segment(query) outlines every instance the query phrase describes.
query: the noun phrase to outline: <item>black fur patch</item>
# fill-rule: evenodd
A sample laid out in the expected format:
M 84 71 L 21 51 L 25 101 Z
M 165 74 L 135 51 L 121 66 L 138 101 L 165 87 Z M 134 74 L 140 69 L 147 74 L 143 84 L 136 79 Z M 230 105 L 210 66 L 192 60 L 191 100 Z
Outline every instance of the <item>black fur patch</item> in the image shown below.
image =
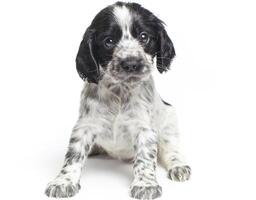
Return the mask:
M 75 162 L 78 162 L 79 161 L 81 157 L 81 153 L 77 152 L 74 150 L 70 148 L 69 149 L 65 156 L 65 164 L 70 165 Z
M 162 101 L 165 105 L 169 106 L 173 106 L 172 105 L 162 99 Z

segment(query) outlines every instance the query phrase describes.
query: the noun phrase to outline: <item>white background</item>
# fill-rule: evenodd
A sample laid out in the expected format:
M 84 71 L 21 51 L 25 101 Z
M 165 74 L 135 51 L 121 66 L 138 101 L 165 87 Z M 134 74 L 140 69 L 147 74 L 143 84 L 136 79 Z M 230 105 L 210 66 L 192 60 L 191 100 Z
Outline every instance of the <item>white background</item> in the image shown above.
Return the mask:
M 175 45 L 177 56 L 173 63 L 171 71 L 163 75 L 154 72 L 157 87 L 161 97 L 176 107 L 181 133 L 182 147 L 192 168 L 192 179 L 185 183 L 176 183 L 167 179 L 165 170 L 158 167 L 158 180 L 163 189 L 162 199 L 182 200 L 193 199 L 205 200 L 228 199 L 256 199 L 255 191 L 256 169 L 255 153 L 256 133 L 255 123 L 256 113 L 256 97 L 255 93 L 256 79 L 256 25 L 256 7 L 253 0 L 230 1 L 220 0 L 211 1 L 203 0 L 183 1 L 185 0 L 155 1 L 144 0 L 139 2 L 167 23 L 167 30 Z M 41 0 L 6 1 L 0 0 L 0 148 L 0 177 L 1 199 L 21 199 L 34 200 L 47 199 L 44 194 L 45 185 L 57 175 L 63 161 L 71 130 L 78 116 L 79 97 L 83 84 L 75 69 L 75 58 L 83 33 L 95 15 L 104 7 L 115 2 L 94 0 L 89 1 Z M 81 183 L 82 189 L 74 199 L 128 199 L 128 187 L 132 180 L 131 166 L 115 160 L 93 158 L 89 160 Z

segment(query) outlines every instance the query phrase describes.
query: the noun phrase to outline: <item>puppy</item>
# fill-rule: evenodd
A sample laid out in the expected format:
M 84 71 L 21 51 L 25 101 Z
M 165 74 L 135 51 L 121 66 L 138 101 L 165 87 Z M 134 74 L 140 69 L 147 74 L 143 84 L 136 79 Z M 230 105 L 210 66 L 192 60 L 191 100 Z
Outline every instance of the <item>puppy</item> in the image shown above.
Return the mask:
M 191 171 L 180 152 L 178 145 L 178 133 L 174 108 L 161 99 L 155 88 L 151 73 L 155 66 L 160 73 L 167 71 L 175 54 L 174 46 L 164 27 L 163 22 L 146 9 L 135 3 L 128 3 L 118 2 L 113 5 L 107 7 L 98 13 L 86 31 L 80 45 L 76 60 L 76 67 L 80 76 L 85 82 L 81 95 L 80 112 L 78 120 L 73 129 L 65 159 L 64 164 L 58 176 L 48 184 L 45 192 L 48 197 L 71 197 L 78 193 L 80 186 L 79 182 L 84 164 L 90 154 L 105 153 L 114 158 L 133 161 L 134 179 L 130 187 L 130 196 L 139 199 L 153 199 L 161 196 L 162 190 L 156 179 L 156 173 L 157 159 L 167 171 L 170 179 L 176 181 L 184 181 L 189 179 Z M 156 64 L 153 62 L 156 57 Z

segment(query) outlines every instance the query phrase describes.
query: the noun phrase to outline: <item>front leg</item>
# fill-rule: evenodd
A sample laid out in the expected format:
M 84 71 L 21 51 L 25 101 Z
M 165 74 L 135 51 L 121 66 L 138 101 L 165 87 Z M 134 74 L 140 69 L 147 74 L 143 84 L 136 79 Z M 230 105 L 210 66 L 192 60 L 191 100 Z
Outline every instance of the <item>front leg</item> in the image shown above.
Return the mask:
M 86 159 L 95 140 L 97 133 L 95 128 L 85 124 L 84 119 L 80 119 L 77 123 L 72 132 L 71 138 L 70 138 L 68 150 L 66 154 L 64 164 L 58 176 L 52 181 L 48 184 L 46 189 L 45 194 L 50 197 L 61 198 L 74 196 L 79 191 L 80 187 L 80 178 L 83 166 Z
M 173 107 L 169 106 L 167 107 L 166 105 L 166 109 L 167 115 L 163 121 L 162 122 L 162 127 L 159 134 L 158 139 L 159 161 L 168 172 L 168 175 L 171 180 L 176 181 L 182 182 L 188 180 L 190 177 L 191 173 L 191 169 L 187 164 L 185 160 L 185 158 L 181 152 L 179 146 L 179 136 L 178 132 L 176 116 Z
M 157 159 L 157 140 L 156 133 L 151 130 L 152 129 L 146 128 L 141 128 L 136 138 L 135 145 L 136 155 L 133 168 L 134 170 L 134 180 L 130 188 L 130 196 L 134 198 L 141 199 L 154 199 L 161 196 L 162 191 L 161 187 L 157 184 L 155 169 L 156 171 Z
M 177 136 L 169 135 L 169 137 L 165 139 L 159 139 L 162 140 L 159 145 L 159 159 L 164 168 L 168 171 L 168 176 L 171 180 L 181 182 L 188 180 L 189 180 L 191 173 L 191 169 L 187 164 L 184 157 L 180 151 L 178 144 L 178 140 Z

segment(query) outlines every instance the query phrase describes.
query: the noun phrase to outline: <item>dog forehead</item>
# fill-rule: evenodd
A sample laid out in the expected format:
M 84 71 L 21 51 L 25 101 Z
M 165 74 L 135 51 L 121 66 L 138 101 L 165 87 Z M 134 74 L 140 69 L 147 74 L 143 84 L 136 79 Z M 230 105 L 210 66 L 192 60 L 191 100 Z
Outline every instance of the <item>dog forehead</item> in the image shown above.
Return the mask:
M 123 6 L 115 6 L 113 10 L 113 13 L 116 21 L 122 30 L 124 36 L 125 35 L 130 35 L 129 30 L 132 24 L 132 20 L 133 22 L 131 11 L 126 6 L 122 5 Z

